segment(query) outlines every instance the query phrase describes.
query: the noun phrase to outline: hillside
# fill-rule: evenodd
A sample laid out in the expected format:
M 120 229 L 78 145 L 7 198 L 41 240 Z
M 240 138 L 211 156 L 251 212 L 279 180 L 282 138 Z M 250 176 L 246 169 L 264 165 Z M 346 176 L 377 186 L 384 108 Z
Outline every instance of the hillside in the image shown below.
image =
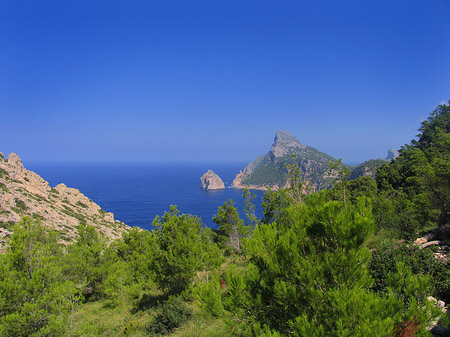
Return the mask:
M 387 163 L 387 161 L 383 159 L 371 159 L 369 160 L 364 162 L 354 167 L 351 172 L 349 179 L 352 180 L 356 179 L 359 177 L 369 176 L 370 177 L 375 178 L 376 170 L 383 165 Z
M 114 221 L 114 215 L 101 209 L 101 207 L 85 196 L 79 190 L 60 184 L 51 189 L 47 182 L 37 174 L 24 168 L 20 158 L 15 153 L 11 153 L 7 159 L 0 152 L 0 247 L 5 246 L 5 241 L 12 233 L 13 225 L 19 221 L 21 217 L 28 216 L 40 219 L 45 226 L 53 228 L 61 233 L 61 237 L 64 242 L 71 242 L 76 236 L 78 223 L 83 223 L 87 225 L 92 225 L 111 240 L 120 237 L 123 231 L 128 231 L 129 227 L 119 221 Z
M 275 137 L 274 142 L 269 152 L 262 156 L 258 157 L 252 162 L 246 166 L 244 170 L 238 173 L 233 183 L 233 187 L 238 188 L 242 188 L 246 186 L 252 189 L 260 189 L 264 190 L 268 187 L 274 189 L 278 189 L 286 185 L 287 173 L 286 165 L 297 164 L 303 174 L 303 178 L 309 183 L 313 190 L 320 190 L 330 186 L 330 182 L 332 177 L 328 175 L 329 167 L 329 162 L 336 159 L 312 147 L 302 144 L 296 137 L 285 131 L 277 131 Z

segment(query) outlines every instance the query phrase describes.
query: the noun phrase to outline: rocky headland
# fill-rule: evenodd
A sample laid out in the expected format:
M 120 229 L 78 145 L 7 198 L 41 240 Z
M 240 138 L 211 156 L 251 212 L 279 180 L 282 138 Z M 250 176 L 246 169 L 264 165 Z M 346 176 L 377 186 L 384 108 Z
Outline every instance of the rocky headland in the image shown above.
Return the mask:
M 226 187 L 225 186 L 222 180 L 214 171 L 210 170 L 208 170 L 208 171 L 204 173 L 200 179 L 201 183 L 203 189 L 210 190 L 224 189 Z
M 306 182 L 312 190 L 319 190 L 329 186 L 332 178 L 328 173 L 329 169 L 329 162 L 335 160 L 334 158 L 309 146 L 303 144 L 293 135 L 285 131 L 277 131 L 269 153 L 258 157 L 237 174 L 233 182 L 232 187 L 237 188 L 246 188 L 258 190 L 265 190 L 269 189 L 274 190 L 289 186 L 287 165 L 296 164 L 301 171 Z
M 7 159 L 0 152 L 0 248 L 4 247 L 7 240 L 12 234 L 13 225 L 19 221 L 23 216 L 33 217 L 38 219 L 49 228 L 53 228 L 61 233 L 61 239 L 63 243 L 68 243 L 76 239 L 77 233 L 77 226 L 81 223 L 94 226 L 97 230 L 111 240 L 121 237 L 123 231 L 128 231 L 130 227 L 121 222 L 114 219 L 114 215 L 101 209 L 101 207 L 77 190 L 60 183 L 52 189 L 47 182 L 37 174 L 24 168 L 21 160 L 17 154 L 11 153 Z

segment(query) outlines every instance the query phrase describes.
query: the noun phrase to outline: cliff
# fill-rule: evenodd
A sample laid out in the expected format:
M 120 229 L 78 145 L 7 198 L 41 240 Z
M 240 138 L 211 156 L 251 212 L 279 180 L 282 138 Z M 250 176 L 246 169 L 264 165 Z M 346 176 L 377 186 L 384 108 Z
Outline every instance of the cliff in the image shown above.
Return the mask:
M 247 187 L 251 189 L 257 189 L 264 190 L 268 188 L 277 189 L 286 186 L 288 177 L 286 165 L 296 164 L 301 171 L 305 180 L 312 190 L 318 190 L 329 187 L 332 177 L 328 175 L 330 161 L 335 160 L 334 158 L 312 147 L 302 144 L 296 137 L 285 131 L 278 131 L 275 136 L 273 145 L 268 153 L 257 158 L 236 175 L 232 187 L 239 188 Z
M 123 231 L 127 231 L 131 228 L 119 221 L 114 221 L 114 215 L 101 209 L 101 207 L 85 196 L 79 190 L 60 184 L 52 188 L 45 180 L 35 173 L 24 168 L 20 159 L 15 153 L 11 153 L 6 160 L 0 152 L 0 247 L 4 247 L 6 239 L 12 234 L 13 225 L 24 216 L 28 216 L 40 219 L 43 224 L 59 231 L 63 242 L 70 242 L 76 238 L 78 224 L 82 223 L 93 226 L 111 240 L 121 237 Z
M 203 189 L 210 190 L 224 189 L 225 187 L 223 182 L 219 176 L 211 170 L 209 170 L 205 173 L 204 173 L 200 179 L 201 183 Z

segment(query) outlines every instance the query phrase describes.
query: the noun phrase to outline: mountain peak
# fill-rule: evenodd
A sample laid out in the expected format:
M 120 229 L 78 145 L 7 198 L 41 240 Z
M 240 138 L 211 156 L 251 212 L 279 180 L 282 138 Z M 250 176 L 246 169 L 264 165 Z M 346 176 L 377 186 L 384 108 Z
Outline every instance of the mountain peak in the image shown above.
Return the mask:
M 284 155 L 292 153 L 291 148 L 298 148 L 303 149 L 307 147 L 299 141 L 296 137 L 289 133 L 283 130 L 277 131 L 275 136 L 273 145 L 272 146 L 271 151 L 275 157 L 279 158 L 284 156 Z

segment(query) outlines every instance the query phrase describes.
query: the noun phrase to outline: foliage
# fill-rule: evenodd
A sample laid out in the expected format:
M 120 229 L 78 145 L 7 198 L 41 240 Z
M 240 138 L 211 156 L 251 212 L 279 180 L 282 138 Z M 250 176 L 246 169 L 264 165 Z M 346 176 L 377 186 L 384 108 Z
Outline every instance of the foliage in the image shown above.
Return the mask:
M 36 219 L 24 218 L 14 227 L 14 233 L 10 240 L 10 247 L 5 255 L 0 256 L 0 336 L 36 336 L 49 335 L 53 336 L 65 334 L 70 327 L 68 322 L 74 307 L 82 298 L 80 290 L 70 281 L 65 279 L 62 268 L 62 250 L 58 243 L 58 237 L 57 233 L 44 227 Z
M 351 203 L 355 203 L 357 199 L 363 197 L 370 198 L 373 202 L 377 196 L 377 187 L 376 182 L 373 178 L 365 176 L 366 177 L 360 177 L 356 179 L 347 181 L 347 187 L 348 198 Z
M 439 105 L 419 129 L 422 133 L 417 136 L 419 140 L 412 140 L 411 145 L 407 145 L 401 149 L 399 157 L 378 169 L 377 174 L 377 180 L 378 188 L 384 191 L 388 191 L 392 189 L 399 190 L 405 193 L 408 198 L 416 207 L 413 211 L 416 219 L 422 224 L 437 223 L 442 224 L 450 220 L 450 119 L 450 105 Z
M 94 300 L 103 297 L 103 282 L 108 272 L 107 261 L 104 254 L 106 247 L 106 240 L 91 226 L 81 224 L 77 226 L 78 234 L 78 238 L 76 242 L 67 247 L 67 253 L 64 257 L 65 267 L 65 273 L 71 281 L 83 290 L 84 298 Z
M 260 222 L 255 213 L 255 206 L 253 202 L 253 201 L 256 197 L 256 195 L 252 193 L 251 193 L 249 189 L 244 189 L 243 191 L 244 205 L 244 212 L 246 215 L 247 220 L 246 225 L 250 228 L 254 228 Z
M 213 222 L 218 225 L 216 232 L 218 236 L 218 241 L 222 249 L 227 245 L 230 246 L 233 250 L 237 252 L 241 252 L 241 243 L 242 239 L 250 233 L 251 227 L 245 225 L 244 221 L 240 219 L 238 211 L 234 204 L 234 201 L 230 199 L 231 200 L 225 201 L 223 205 L 219 207 L 218 212 L 213 218 Z
M 431 251 L 427 249 L 421 249 L 416 246 L 403 244 L 396 248 L 377 251 L 373 254 L 369 267 L 370 274 L 374 280 L 373 289 L 378 292 L 386 293 L 388 286 L 388 275 L 396 270 L 398 263 L 402 263 L 406 266 L 410 268 L 413 273 L 417 275 L 426 275 L 430 280 L 432 289 L 429 294 L 448 302 L 450 301 L 450 271 L 447 266 L 441 261 L 436 259 Z
M 383 165 L 387 163 L 387 161 L 382 159 L 371 159 L 369 160 L 364 162 L 358 165 L 352 169 L 349 178 L 351 180 L 357 179 L 357 178 L 366 176 L 369 177 L 374 178 L 375 176 L 376 170 Z
M 187 289 L 197 271 L 209 271 L 219 265 L 222 260 L 218 246 L 213 242 L 210 230 L 204 230 L 200 219 L 196 217 L 182 214 L 181 216 L 175 206 L 171 206 L 170 212 L 166 212 L 162 217 L 156 217 L 153 224 L 157 229 L 155 233 L 158 241 L 158 246 L 153 261 L 153 268 L 155 272 L 155 280 L 159 288 L 172 294 L 177 294 Z
M 227 318 L 236 331 L 243 335 L 262 335 L 293 334 L 299 336 L 340 336 L 344 335 L 367 336 L 390 336 L 395 326 L 414 315 L 421 324 L 429 321 L 431 308 L 424 302 L 429 280 L 413 275 L 409 269 L 399 267 L 390 277 L 390 290 L 382 295 L 371 290 L 373 282 L 368 269 L 371 253 L 364 245 L 374 229 L 374 222 L 369 201 L 365 198 L 359 199 L 353 204 L 345 204 L 341 201 L 327 201 L 327 192 L 307 197 L 304 203 L 288 205 L 277 222 L 259 225 L 244 246 L 249 263 L 243 272 L 232 266 L 225 274 L 226 292 L 220 291 L 217 279 L 197 290 L 198 300 L 210 311 Z M 412 286 L 405 288 L 403 278 Z
M 161 305 L 161 311 L 149 325 L 148 330 L 150 334 L 157 335 L 165 335 L 167 334 L 176 328 L 182 325 L 192 318 L 192 309 L 188 308 L 180 297 L 168 297 L 170 298 Z
M 332 182 L 333 188 L 333 192 L 334 190 L 336 195 L 335 200 L 341 200 L 345 205 L 347 202 L 347 196 L 348 192 L 347 191 L 348 179 L 350 176 L 350 171 L 347 167 L 342 164 L 342 159 L 337 160 L 329 162 L 329 175 L 336 177 L 333 183 Z

